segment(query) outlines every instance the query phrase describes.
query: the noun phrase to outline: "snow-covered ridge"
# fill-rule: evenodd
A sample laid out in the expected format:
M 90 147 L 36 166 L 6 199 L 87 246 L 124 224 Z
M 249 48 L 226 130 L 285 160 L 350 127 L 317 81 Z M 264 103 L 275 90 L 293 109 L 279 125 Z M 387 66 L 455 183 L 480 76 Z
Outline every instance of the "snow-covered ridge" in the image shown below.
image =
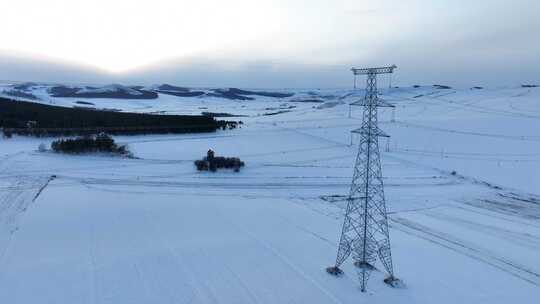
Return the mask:
M 66 107 L 73 107 L 143 113 L 176 114 L 205 114 L 219 113 L 231 116 L 247 116 L 274 115 L 314 108 L 322 110 L 351 102 L 363 97 L 365 90 L 339 89 L 255 89 L 223 88 L 193 88 L 168 84 L 163 84 L 148 86 L 130 86 L 115 84 L 100 86 L 26 83 L 18 84 L 0 84 L 0 96 L 12 99 Z M 434 85 L 386 88 L 380 90 L 381 97 L 391 102 L 398 97 L 420 102 L 433 102 L 434 98 L 441 98 L 447 95 L 464 95 L 482 99 L 488 96 L 511 94 L 518 95 L 536 91 L 537 86 L 533 84 L 504 88 L 491 89 L 476 86 L 464 89 L 456 89 L 446 85 L 436 84 Z M 276 104 L 269 108 L 268 102 Z
M 30 83 L 12 84 L 0 84 L 0 90 L 3 94 L 11 92 L 17 92 L 22 95 L 27 94 L 32 94 L 36 98 L 28 98 L 45 100 L 51 98 L 67 98 L 71 97 L 92 98 L 129 99 L 130 95 L 135 99 L 154 99 L 158 98 L 158 94 L 169 95 L 181 98 L 199 97 L 200 98 L 214 98 L 232 100 L 254 100 L 262 98 L 288 99 L 295 96 L 295 101 L 309 101 L 312 99 L 333 99 L 339 96 L 332 95 L 328 90 L 287 90 L 281 89 L 263 90 L 259 90 L 232 88 L 195 88 L 183 87 L 167 84 L 154 85 L 145 87 L 143 86 L 129 86 L 117 84 L 106 85 L 102 86 L 52 84 L 40 84 L 28 82 Z
M 139 91 L 135 89 L 121 85 L 117 84 L 110 84 L 112 85 L 108 85 L 101 87 L 89 87 L 87 86 L 79 90 L 78 93 L 106 93 L 111 92 L 124 91 L 129 94 L 134 95 L 139 95 L 143 94 Z

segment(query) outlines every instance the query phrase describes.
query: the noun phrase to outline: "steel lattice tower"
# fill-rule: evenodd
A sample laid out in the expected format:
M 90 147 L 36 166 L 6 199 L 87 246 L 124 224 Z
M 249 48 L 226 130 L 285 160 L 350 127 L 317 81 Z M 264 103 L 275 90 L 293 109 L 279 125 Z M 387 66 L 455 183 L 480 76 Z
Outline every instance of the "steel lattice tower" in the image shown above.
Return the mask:
M 393 286 L 397 280 L 394 276 L 390 244 L 387 215 L 380 160 L 379 143 L 378 137 L 389 137 L 378 128 L 378 107 L 394 107 L 378 98 L 377 85 L 377 74 L 392 73 L 396 66 L 387 67 L 358 69 L 352 68 L 354 75 L 367 75 L 366 95 L 364 99 L 353 103 L 351 105 L 363 106 L 363 119 L 361 127 L 353 132 L 360 135 L 359 151 L 357 156 L 343 225 L 335 265 L 327 268 L 327 272 L 334 275 L 339 275 L 343 273 L 339 267 L 351 254 L 358 271 L 362 292 L 366 291 L 366 283 L 377 259 L 381 262 L 389 275 L 384 281 Z

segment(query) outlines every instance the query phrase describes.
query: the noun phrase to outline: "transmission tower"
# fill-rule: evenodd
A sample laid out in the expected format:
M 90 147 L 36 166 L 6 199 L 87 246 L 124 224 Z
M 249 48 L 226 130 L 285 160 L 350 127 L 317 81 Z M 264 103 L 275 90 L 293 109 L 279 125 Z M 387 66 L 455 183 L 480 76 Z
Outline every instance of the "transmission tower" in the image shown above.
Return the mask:
M 350 105 L 363 106 L 363 119 L 361 127 L 351 132 L 359 134 L 361 138 L 349 195 L 347 199 L 347 205 L 335 265 L 326 269 L 328 273 L 338 276 L 344 272 L 339 268 L 346 259 L 352 254 L 354 264 L 357 268 L 362 292 L 366 292 L 366 285 L 371 271 L 376 267 L 372 266 L 378 258 L 388 273 L 388 277 L 384 281 L 394 287 L 398 280 L 394 276 L 389 236 L 388 223 L 380 161 L 379 142 L 378 137 L 390 137 L 378 128 L 378 120 L 377 111 L 378 107 L 394 107 L 378 98 L 377 87 L 377 74 L 393 73 L 396 65 L 388 67 L 368 68 L 358 69 L 352 68 L 354 75 L 367 75 L 366 95 L 364 99 L 353 103 Z

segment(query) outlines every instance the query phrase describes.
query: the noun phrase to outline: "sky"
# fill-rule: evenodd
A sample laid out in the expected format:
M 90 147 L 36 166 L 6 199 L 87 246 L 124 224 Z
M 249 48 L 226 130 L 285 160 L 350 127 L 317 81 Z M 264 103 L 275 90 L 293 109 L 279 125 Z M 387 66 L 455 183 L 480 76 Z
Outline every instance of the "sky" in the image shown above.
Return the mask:
M 389 0 L 368 1 L 360 0 L 135 0 L 0 0 L 0 80 L 59 82 L 149 84 L 165 82 L 190 86 L 285 87 L 349 87 L 352 83 L 351 67 L 398 65 L 393 81 L 397 85 L 426 84 L 439 83 L 460 86 L 486 85 L 497 86 L 540 82 L 540 41 L 537 37 L 540 30 L 540 2 L 533 0 L 411 0 L 407 1 Z

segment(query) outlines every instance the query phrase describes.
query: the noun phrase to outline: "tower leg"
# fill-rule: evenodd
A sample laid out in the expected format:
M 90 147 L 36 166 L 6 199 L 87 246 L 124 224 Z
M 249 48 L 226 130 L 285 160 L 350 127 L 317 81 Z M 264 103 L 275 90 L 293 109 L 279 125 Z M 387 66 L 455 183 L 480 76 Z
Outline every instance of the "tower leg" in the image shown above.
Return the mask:
M 338 276 L 344 272 L 339 268 L 342 264 L 350 255 L 352 251 L 351 242 L 346 233 L 350 228 L 350 219 L 346 216 L 343 226 L 342 230 L 342 234 L 340 238 L 340 242 L 338 248 L 336 259 L 334 266 L 326 267 L 326 271 L 330 274 Z M 348 203 L 347 209 L 348 211 L 350 207 Z

